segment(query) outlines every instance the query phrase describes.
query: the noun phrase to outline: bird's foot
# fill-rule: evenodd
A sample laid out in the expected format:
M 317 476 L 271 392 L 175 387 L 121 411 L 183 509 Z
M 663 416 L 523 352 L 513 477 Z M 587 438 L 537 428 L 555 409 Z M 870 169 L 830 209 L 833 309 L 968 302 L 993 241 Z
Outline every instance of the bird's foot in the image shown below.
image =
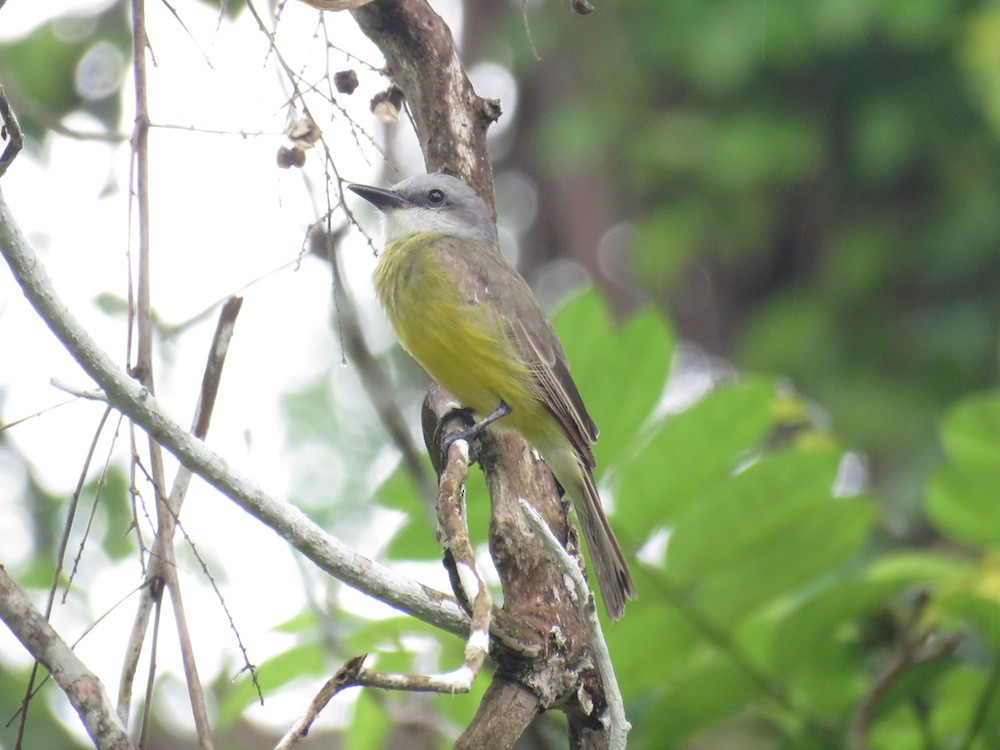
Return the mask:
M 439 446 L 441 458 L 441 467 L 447 465 L 447 458 L 450 445 L 459 440 L 466 440 L 470 447 L 470 464 L 474 462 L 472 443 L 473 432 L 476 426 L 472 410 L 468 408 L 456 408 L 451 410 L 438 420 L 434 433 L 433 444 Z M 446 430 L 451 426 L 454 421 L 461 421 L 465 426 L 461 429 L 446 434 Z
M 447 454 L 451 445 L 460 440 L 465 440 L 469 447 L 469 464 L 475 463 L 477 459 L 476 440 L 487 426 L 511 412 L 511 408 L 502 400 L 497 408 L 478 422 L 474 421 L 472 409 L 464 408 L 453 409 L 438 421 L 434 435 L 434 443 L 441 446 L 442 466 L 447 465 Z M 453 419 L 462 419 L 467 426 L 463 429 L 446 434 L 443 433 Z

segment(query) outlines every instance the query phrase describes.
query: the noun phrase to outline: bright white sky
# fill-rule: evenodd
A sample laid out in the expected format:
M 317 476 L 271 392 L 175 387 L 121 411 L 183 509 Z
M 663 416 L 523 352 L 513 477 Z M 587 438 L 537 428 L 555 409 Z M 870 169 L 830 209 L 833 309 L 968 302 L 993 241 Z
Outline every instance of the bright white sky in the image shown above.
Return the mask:
M 287 89 L 267 53 L 267 43 L 247 11 L 216 31 L 217 17 L 209 7 L 193 0 L 175 2 L 194 42 L 160 2 L 147 3 L 147 24 L 158 66 L 149 66 L 150 111 L 153 122 L 227 131 L 274 134 L 248 138 L 153 128 L 150 138 L 153 279 L 152 298 L 156 312 L 167 323 L 182 322 L 261 275 L 267 278 L 246 290 L 208 440 L 211 446 L 279 496 L 289 497 L 298 463 L 287 451 L 278 397 L 316 377 L 342 356 L 331 326 L 330 275 L 325 265 L 311 259 L 294 269 L 306 228 L 325 210 L 321 158 L 310 152 L 305 176 L 316 187 L 311 198 L 300 170 L 277 170 L 274 155 L 285 139 Z M 125 319 L 99 311 L 94 300 L 105 291 L 125 298 L 127 273 L 129 148 L 52 136 L 39 157 L 23 152 L 3 180 L 3 193 L 69 307 L 110 353 L 124 363 Z M 187 530 L 212 566 L 253 660 L 260 663 L 293 641 L 270 630 L 303 608 L 302 573 L 284 544 L 226 500 L 195 481 L 181 516 Z M 93 386 L 35 315 L 4 268 L 0 275 L 0 421 L 14 421 L 68 398 L 49 383 L 52 378 L 85 390 Z M 50 491 L 69 499 L 103 407 L 79 401 L 22 424 L 6 434 Z M 135 559 L 111 565 L 93 544 L 86 553 L 77 589 L 87 594 L 55 610 L 55 625 L 68 640 L 141 581 Z M 217 601 L 192 561 L 183 574 L 185 600 L 203 677 L 210 679 L 222 665 L 233 674 L 240 666 L 239 654 Z M 216 314 L 189 331 L 156 366 L 157 395 L 183 424 L 190 421 Z M 16 570 L 29 551 L 22 472 L 0 452 L 0 562 Z M 323 38 L 314 38 L 319 13 L 293 0 L 286 4 L 277 39 L 291 66 L 317 80 L 323 69 Z M 78 647 L 82 658 L 100 675 L 112 697 L 117 693 L 122 643 L 134 617 L 134 602 L 128 601 Z M 350 284 L 359 303 L 370 344 L 379 350 L 394 340 L 374 302 L 369 277 L 375 259 L 360 237 L 354 236 L 343 247 Z M 380 155 L 370 146 L 360 152 L 340 116 L 336 122 L 320 122 L 342 175 L 356 181 L 379 180 Z M 102 5 L 85 0 L 42 3 L 13 2 L 4 7 L 1 35 L 8 40 L 67 10 L 83 11 Z M 355 95 L 338 99 L 367 131 L 381 138 L 385 132 L 368 111 L 368 99 L 387 83 L 364 66 L 334 54 L 331 69 L 355 68 L 362 82 Z M 352 367 L 335 367 L 330 387 L 338 405 L 362 424 L 378 429 Z M 325 17 L 332 42 L 379 66 L 380 54 L 358 31 L 348 14 L 330 14 Z M 298 716 L 316 685 L 273 696 L 253 715 L 281 729 Z M 471 76 L 482 94 L 501 97 L 509 117 L 516 101 L 511 78 L 499 65 L 486 65 Z M 423 170 L 410 125 L 401 122 L 396 147 L 399 178 Z M 6 629 L 0 629 L 0 664 L 25 664 L 25 653 Z M 174 638 L 168 626 L 160 640 L 162 671 L 180 673 Z M 176 680 L 169 694 L 181 725 L 190 726 L 182 684 Z M 460 27 L 460 4 L 455 0 L 434 3 L 455 31 Z M 446 577 L 436 568 L 415 570 L 425 581 L 446 589 Z M 131 127 L 133 93 L 127 70 L 123 133 Z M 385 537 L 351 541 L 373 555 Z M 91 474 L 96 477 L 109 447 L 105 438 L 98 449 Z M 99 127 L 82 116 L 65 124 L 89 132 Z M 115 452 L 122 466 L 128 455 L 124 429 Z M 377 219 L 363 207 L 357 215 L 374 232 Z M 330 116 L 318 96 L 310 102 L 315 115 Z M 66 723 L 79 732 L 79 720 L 67 710 Z M 406 411 L 416 429 L 417 403 Z M 336 712 L 329 710 L 322 722 L 336 721 Z M 327 491 L 338 492 L 334 477 Z

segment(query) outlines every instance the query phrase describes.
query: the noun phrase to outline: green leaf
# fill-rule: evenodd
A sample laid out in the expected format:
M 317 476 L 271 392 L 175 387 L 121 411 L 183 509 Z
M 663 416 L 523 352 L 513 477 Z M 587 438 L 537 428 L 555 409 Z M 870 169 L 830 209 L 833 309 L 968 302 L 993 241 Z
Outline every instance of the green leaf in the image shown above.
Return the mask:
M 94 301 L 97 307 L 106 314 L 112 316 L 121 316 L 128 312 L 128 301 L 120 295 L 109 291 L 99 293 Z
M 385 549 L 385 554 L 392 559 L 427 559 L 440 555 L 440 549 L 435 540 L 435 522 L 433 518 L 434 511 L 421 499 L 419 491 L 413 480 L 411 473 L 401 464 L 385 481 L 378 489 L 374 499 L 376 503 L 385 507 L 400 511 L 406 514 L 406 520 Z
M 751 450 L 759 446 L 770 431 L 774 418 L 775 384 L 769 379 L 752 379 L 713 391 L 686 410 L 665 420 L 650 442 L 630 465 L 616 494 L 616 524 L 626 528 L 633 539 L 644 539 L 650 530 L 671 522 L 690 505 L 698 501 L 711 486 L 730 478 L 741 461 L 746 460 Z
M 383 746 L 383 741 L 392 726 L 392 722 L 379 700 L 369 689 L 361 689 L 355 704 L 354 715 L 344 731 L 344 741 L 343 746 L 355 750 L 376 750 Z
M 315 632 L 318 625 L 318 620 L 317 613 L 312 609 L 306 609 L 302 611 L 274 627 L 275 632 L 290 633 L 311 633 Z
M 932 521 L 945 533 L 967 542 L 978 545 L 1000 544 L 1000 513 L 997 508 L 1000 497 L 1000 470 L 982 466 L 948 466 L 936 472 L 928 483 L 927 494 L 927 511 Z
M 940 584 L 950 582 L 961 576 L 969 576 L 970 567 L 967 562 L 939 553 L 924 551 L 901 551 L 884 555 L 871 563 L 867 572 L 868 578 L 874 581 L 896 581 L 904 583 Z
M 400 616 L 374 620 L 359 620 L 351 632 L 344 637 L 345 647 L 348 653 L 366 653 L 377 654 L 381 648 L 399 650 L 403 648 L 402 639 L 406 636 L 418 635 L 434 637 L 436 641 L 442 635 L 442 631 L 424 622 L 408 616 Z M 458 637 L 448 636 L 447 639 L 462 642 Z
M 387 546 L 384 553 L 389 558 L 403 560 L 441 559 L 441 548 L 436 538 L 436 527 L 435 510 L 423 501 L 408 471 L 401 465 L 377 491 L 375 499 L 380 505 L 404 512 L 408 518 Z M 471 541 L 475 544 L 487 542 L 491 511 L 490 498 L 481 471 L 474 467 L 470 472 L 466 485 L 467 522 Z
M 606 466 L 618 459 L 622 449 L 634 436 L 662 395 L 674 350 L 673 336 L 661 314 L 651 309 L 636 314 L 622 326 L 614 326 L 596 292 L 589 291 L 572 298 L 554 317 L 554 323 L 567 354 L 572 374 L 589 412 L 602 432 L 596 449 L 599 465 Z
M 966 736 L 989 677 L 984 669 L 956 662 L 954 667 L 940 683 L 933 694 L 934 702 L 930 722 L 932 734 L 937 737 L 939 747 L 960 747 L 960 740 Z M 994 693 L 987 709 L 977 740 L 970 747 L 976 750 L 994 750 L 1000 719 L 1000 703 Z
M 867 685 L 867 655 L 863 646 L 860 620 L 881 605 L 887 598 L 905 587 L 904 581 L 878 581 L 852 579 L 833 583 L 820 589 L 805 599 L 774 628 L 770 669 L 785 680 L 794 694 L 802 696 L 814 712 L 822 716 L 834 717 L 850 708 Z
M 760 693 L 758 687 L 724 655 L 714 652 L 701 652 L 699 658 L 692 660 L 684 674 L 664 684 L 653 708 L 641 720 L 637 718 L 633 731 L 629 738 L 629 746 L 638 749 L 661 750 L 665 748 L 682 747 L 682 739 L 735 711 Z M 651 659 L 648 664 L 655 664 Z
M 700 604 L 725 622 L 808 580 L 840 562 L 856 551 L 866 536 L 874 515 L 870 501 L 858 498 L 834 498 L 831 494 L 839 460 L 836 454 L 788 452 L 763 457 L 705 495 L 678 517 L 667 551 L 667 575 L 684 585 L 697 586 Z
M 949 457 L 955 463 L 988 467 L 1000 470 L 1000 400 L 995 393 L 966 398 L 953 408 L 942 427 L 942 440 Z
M 979 637 L 995 650 L 1000 650 L 1000 631 L 997 626 L 1000 621 L 1000 601 L 994 596 L 985 595 L 981 592 L 962 590 L 955 590 L 942 593 L 935 598 L 935 603 L 951 621 L 951 626 L 968 628 L 969 624 L 978 631 Z
M 624 697 L 631 702 L 651 692 L 658 692 L 666 681 L 679 678 L 689 668 L 688 663 L 704 645 L 704 635 L 693 622 L 666 600 L 657 586 L 652 573 L 648 568 L 636 566 L 633 570 L 640 596 L 637 603 L 627 608 L 625 617 L 607 628 L 606 637 Z M 657 669 L 650 669 L 649 664 L 657 664 Z

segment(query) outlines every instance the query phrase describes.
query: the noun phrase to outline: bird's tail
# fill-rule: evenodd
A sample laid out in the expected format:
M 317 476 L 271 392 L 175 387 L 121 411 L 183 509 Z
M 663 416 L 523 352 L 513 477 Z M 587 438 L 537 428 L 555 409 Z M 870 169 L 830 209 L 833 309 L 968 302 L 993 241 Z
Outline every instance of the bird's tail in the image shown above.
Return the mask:
M 615 621 L 623 615 L 626 598 L 634 600 L 637 596 L 636 588 L 623 554 L 604 512 L 592 473 L 589 467 L 582 463 L 573 450 L 557 449 L 559 455 L 546 458 L 550 468 L 571 499 L 586 541 L 608 616 Z

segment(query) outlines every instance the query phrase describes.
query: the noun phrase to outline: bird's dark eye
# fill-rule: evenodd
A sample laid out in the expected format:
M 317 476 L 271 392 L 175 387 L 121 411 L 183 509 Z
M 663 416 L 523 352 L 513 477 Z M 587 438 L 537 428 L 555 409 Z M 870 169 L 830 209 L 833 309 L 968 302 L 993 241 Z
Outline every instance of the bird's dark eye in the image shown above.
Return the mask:
M 427 199 L 430 205 L 437 206 L 441 205 L 444 202 L 445 196 L 442 190 L 438 189 L 430 189 L 427 194 Z

